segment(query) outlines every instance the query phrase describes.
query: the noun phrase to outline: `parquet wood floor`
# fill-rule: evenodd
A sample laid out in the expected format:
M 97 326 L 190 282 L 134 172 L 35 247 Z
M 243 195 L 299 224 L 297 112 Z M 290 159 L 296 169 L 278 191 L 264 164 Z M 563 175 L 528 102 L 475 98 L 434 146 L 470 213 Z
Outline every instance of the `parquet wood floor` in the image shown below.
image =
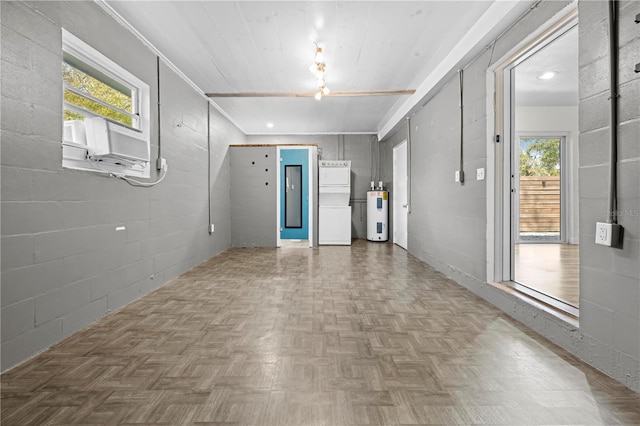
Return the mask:
M 515 244 L 515 281 L 552 297 L 563 301 L 575 307 L 579 307 L 579 246 L 566 244 L 550 244 L 539 243 L 535 244 Z
M 297 425 L 534 424 L 640 424 L 640 396 L 574 358 L 394 245 L 357 241 L 349 247 L 258 249 L 230 249 L 139 300 L 74 335 L 1 377 L 2 425 L 97 424 Z

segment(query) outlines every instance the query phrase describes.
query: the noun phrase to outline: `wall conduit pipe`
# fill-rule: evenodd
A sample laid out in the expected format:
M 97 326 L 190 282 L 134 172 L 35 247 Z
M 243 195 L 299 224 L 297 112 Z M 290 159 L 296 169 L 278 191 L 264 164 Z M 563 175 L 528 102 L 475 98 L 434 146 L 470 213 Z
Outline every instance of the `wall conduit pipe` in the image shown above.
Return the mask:
M 610 151 L 609 201 L 608 222 L 613 224 L 617 224 L 617 156 L 618 134 L 618 73 L 619 69 L 618 58 L 618 4 L 617 0 L 609 0 L 609 38 L 610 60 Z
M 464 183 L 464 154 L 463 150 L 464 132 L 464 112 L 463 95 L 464 91 L 463 76 L 463 68 L 459 72 L 460 111 L 460 155 L 459 172 L 459 176 L 460 184 L 463 185 Z
M 211 172 L 211 155 L 210 122 L 210 109 L 211 105 L 209 101 L 207 101 L 207 138 L 208 168 L 208 183 L 207 187 L 208 193 L 208 222 L 207 226 L 209 234 L 212 234 L 211 226 L 213 222 L 212 222 L 211 189 L 212 191 Z
M 411 146 L 412 148 L 411 139 L 411 118 L 407 116 L 407 202 L 408 206 L 407 213 L 410 214 L 412 210 L 412 187 L 411 183 L 412 177 L 411 162 L 412 164 L 411 155 Z
M 161 140 L 161 107 L 160 80 L 160 57 L 156 55 L 157 86 L 157 122 L 158 126 L 157 131 L 157 139 L 158 151 L 157 162 L 156 166 L 157 170 L 161 170 L 162 166 L 161 161 L 162 157 Z

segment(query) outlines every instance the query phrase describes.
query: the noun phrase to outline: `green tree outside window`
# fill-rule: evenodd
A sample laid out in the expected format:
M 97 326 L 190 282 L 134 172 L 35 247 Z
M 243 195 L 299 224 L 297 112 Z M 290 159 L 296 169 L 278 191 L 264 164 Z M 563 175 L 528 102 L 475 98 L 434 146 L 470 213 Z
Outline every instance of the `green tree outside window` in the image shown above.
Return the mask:
M 519 162 L 520 176 L 560 176 L 560 138 L 520 138 L 520 151 Z
M 109 104 L 128 112 L 132 112 L 132 98 L 130 94 L 123 93 L 99 80 L 68 64 L 63 62 L 62 67 L 62 72 L 63 80 L 74 88 L 88 94 Z M 109 118 L 132 127 L 132 118 L 116 110 L 100 104 L 90 99 L 85 98 L 68 90 L 64 90 L 64 99 L 67 103 L 81 107 L 104 117 Z M 64 113 L 64 120 L 84 120 L 84 116 L 77 112 L 65 108 Z

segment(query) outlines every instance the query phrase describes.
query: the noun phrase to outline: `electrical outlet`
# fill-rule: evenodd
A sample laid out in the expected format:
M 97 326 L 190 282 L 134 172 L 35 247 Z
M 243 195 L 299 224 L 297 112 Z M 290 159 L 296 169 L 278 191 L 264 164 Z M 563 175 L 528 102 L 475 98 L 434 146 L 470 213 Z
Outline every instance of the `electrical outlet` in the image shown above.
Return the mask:
M 597 222 L 596 224 L 595 243 L 598 244 L 611 247 L 616 247 L 620 246 L 621 239 L 622 229 L 621 225 L 608 223 Z
M 210 224 L 210 228 L 209 231 L 210 233 L 214 233 L 214 228 L 215 230 L 214 224 Z
M 454 176 L 455 182 L 460 182 L 460 171 L 456 170 L 458 171 L 455 171 L 455 175 Z
M 610 233 L 606 223 L 602 223 L 598 222 L 596 225 L 595 244 L 610 245 L 606 243 L 610 235 Z
M 477 180 L 479 181 L 484 180 L 485 176 L 485 169 L 483 168 L 478 168 L 477 171 Z

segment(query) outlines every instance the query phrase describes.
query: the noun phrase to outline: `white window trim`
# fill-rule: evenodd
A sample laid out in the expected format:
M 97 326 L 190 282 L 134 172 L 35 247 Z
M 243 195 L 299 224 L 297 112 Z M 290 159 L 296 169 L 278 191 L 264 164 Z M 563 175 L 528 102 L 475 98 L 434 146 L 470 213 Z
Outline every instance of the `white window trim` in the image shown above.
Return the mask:
M 139 116 L 132 128 L 112 122 L 108 122 L 109 135 L 122 135 L 146 143 L 147 156 L 150 160 L 150 86 L 71 33 L 62 28 L 62 50 L 68 53 L 103 73 L 109 77 L 127 86 L 132 88 L 132 111 Z M 89 150 L 81 144 L 69 143 L 63 140 L 63 155 L 62 164 L 65 168 L 106 173 L 113 173 L 146 178 L 150 177 L 150 161 L 136 161 L 128 165 L 122 165 L 107 161 L 96 161 L 89 158 Z M 64 99 L 62 99 L 63 109 L 64 109 Z

